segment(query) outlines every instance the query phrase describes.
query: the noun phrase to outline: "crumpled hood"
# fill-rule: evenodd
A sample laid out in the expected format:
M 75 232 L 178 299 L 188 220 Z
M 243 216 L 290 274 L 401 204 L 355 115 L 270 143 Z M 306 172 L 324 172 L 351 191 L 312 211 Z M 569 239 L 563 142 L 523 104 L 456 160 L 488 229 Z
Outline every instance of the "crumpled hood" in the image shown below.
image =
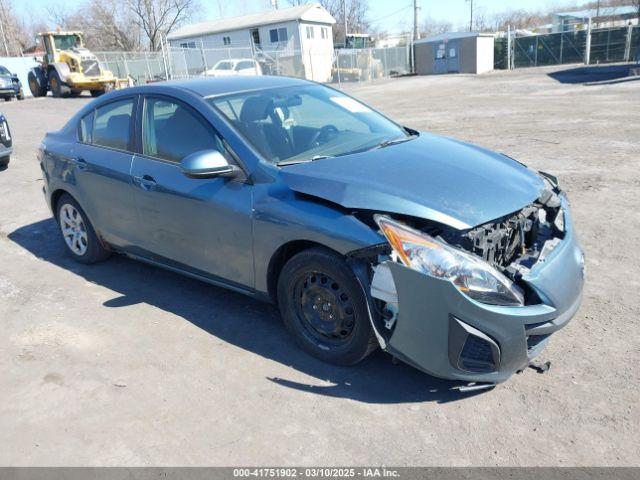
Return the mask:
M 348 208 L 403 214 L 431 220 L 459 229 L 467 229 L 515 212 L 539 198 L 547 185 L 537 174 L 514 160 L 473 145 L 421 132 L 420 137 L 407 142 L 366 152 L 282 167 L 282 179 L 292 190 L 324 199 Z

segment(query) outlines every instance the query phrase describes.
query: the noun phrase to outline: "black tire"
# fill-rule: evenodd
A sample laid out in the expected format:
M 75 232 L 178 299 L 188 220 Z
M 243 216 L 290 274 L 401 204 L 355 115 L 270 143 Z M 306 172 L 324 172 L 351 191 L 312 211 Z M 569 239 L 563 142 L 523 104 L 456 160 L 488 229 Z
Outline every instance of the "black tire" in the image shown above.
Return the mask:
M 364 293 L 352 270 L 341 256 L 323 248 L 313 248 L 298 253 L 287 262 L 279 275 L 277 291 L 279 308 L 285 325 L 300 347 L 313 356 L 328 363 L 343 365 L 353 365 L 362 360 L 378 346 L 370 321 Z
M 81 95 L 82 94 L 82 90 L 76 89 L 71 89 L 70 94 L 70 96 L 75 97 L 77 97 Z
M 104 260 L 110 256 L 111 252 L 104 248 L 97 236 L 94 229 L 83 210 L 75 199 L 67 194 L 63 194 L 56 203 L 56 219 L 63 237 L 67 251 L 76 261 L 86 264 L 93 264 Z M 86 243 L 82 243 L 87 248 L 83 253 L 79 253 L 73 250 L 67 242 L 66 235 L 62 232 L 65 227 L 65 208 L 71 206 L 78 214 L 83 225 L 86 236 Z M 78 220 L 78 217 L 73 218 Z
M 102 90 L 91 90 L 90 93 L 92 97 L 98 97 L 106 93 L 106 90 L 104 89 L 100 89 Z
M 22 88 L 22 86 L 16 96 L 16 98 L 19 100 L 23 100 L 25 99 L 24 92 Z
M 11 96 L 5 96 L 4 99 L 6 102 L 9 102 L 13 100 L 13 97 Z
M 51 69 L 49 75 L 49 87 L 52 92 L 53 96 L 57 98 L 63 98 L 69 96 L 72 90 L 66 85 L 64 85 L 58 73 L 55 69 Z
M 29 87 L 33 97 L 39 97 L 46 96 L 47 92 L 47 88 L 46 83 L 41 85 L 38 79 L 33 71 L 29 71 L 28 76 L 28 81 Z
M 10 160 L 10 156 L 5 156 L 0 158 L 0 170 L 3 170 L 7 168 L 9 164 Z

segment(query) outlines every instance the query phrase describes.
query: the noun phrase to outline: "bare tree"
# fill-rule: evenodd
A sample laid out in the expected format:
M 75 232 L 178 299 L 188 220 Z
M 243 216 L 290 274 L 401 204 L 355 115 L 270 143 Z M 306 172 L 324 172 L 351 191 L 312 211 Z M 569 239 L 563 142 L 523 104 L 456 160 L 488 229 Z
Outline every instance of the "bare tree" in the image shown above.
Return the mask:
M 16 13 L 13 7 L 11 0 L 0 0 L 0 54 L 7 55 L 21 55 L 24 50 L 33 43 L 29 29 L 25 23 Z
M 127 0 L 128 5 L 133 15 L 133 21 L 141 30 L 146 38 L 150 51 L 158 50 L 160 46 L 161 37 L 166 35 L 181 24 L 190 17 L 196 7 L 196 0 Z
M 344 22 L 345 17 L 344 13 L 345 7 L 344 2 L 346 2 L 346 15 L 348 32 L 353 33 L 369 33 L 370 24 L 368 20 L 369 6 L 367 0 L 320 0 L 320 4 L 336 19 L 336 23 L 333 27 L 333 35 L 335 43 L 341 43 L 345 41 Z
M 423 22 L 420 30 L 420 34 L 421 38 L 423 38 L 448 32 L 452 31 L 452 24 L 449 22 L 435 20 L 427 16 Z

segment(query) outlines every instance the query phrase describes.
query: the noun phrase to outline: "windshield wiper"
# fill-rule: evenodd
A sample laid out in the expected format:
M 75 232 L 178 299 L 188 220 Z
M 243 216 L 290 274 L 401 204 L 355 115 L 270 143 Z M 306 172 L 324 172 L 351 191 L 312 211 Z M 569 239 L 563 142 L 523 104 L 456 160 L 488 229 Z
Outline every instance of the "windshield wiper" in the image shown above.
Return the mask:
M 283 166 L 295 164 L 300 163 L 306 163 L 318 160 L 329 158 L 333 158 L 333 156 L 329 155 L 316 155 L 314 156 L 306 159 L 286 160 L 276 163 L 277 166 Z
M 375 149 L 388 147 L 389 146 L 405 142 L 413 139 L 417 137 L 417 135 L 408 135 L 410 136 L 405 136 L 393 139 L 387 140 L 384 141 L 378 144 L 374 147 Z

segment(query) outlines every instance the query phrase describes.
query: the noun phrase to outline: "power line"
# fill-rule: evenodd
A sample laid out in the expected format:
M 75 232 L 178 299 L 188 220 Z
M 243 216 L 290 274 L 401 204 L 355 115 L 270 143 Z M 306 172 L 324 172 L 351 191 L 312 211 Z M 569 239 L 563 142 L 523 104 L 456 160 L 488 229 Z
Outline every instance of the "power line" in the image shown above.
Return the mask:
M 410 8 L 413 8 L 413 1 L 411 1 L 410 4 L 395 11 L 389 14 L 387 14 L 374 20 L 369 22 L 371 24 L 377 23 L 384 20 L 388 19 L 389 17 L 397 14 Z

